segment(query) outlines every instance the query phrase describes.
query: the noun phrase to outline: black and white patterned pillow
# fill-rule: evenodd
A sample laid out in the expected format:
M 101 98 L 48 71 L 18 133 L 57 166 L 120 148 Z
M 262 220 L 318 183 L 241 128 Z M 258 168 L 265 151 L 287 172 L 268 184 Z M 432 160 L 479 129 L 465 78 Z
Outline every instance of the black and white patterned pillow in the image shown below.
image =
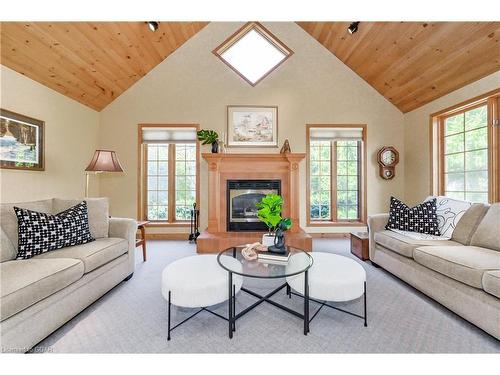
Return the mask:
M 88 212 L 86 202 L 85 201 L 55 215 L 48 214 L 15 207 L 14 208 L 18 221 L 18 233 L 19 241 L 17 259 L 27 259 L 46 252 L 59 249 L 64 247 L 82 244 L 90 242 L 95 240 L 90 233 L 88 218 Z
M 406 231 L 416 232 L 440 236 L 439 226 L 436 211 L 436 198 L 429 200 L 411 208 L 395 197 L 391 197 L 390 205 L 389 220 L 386 226 L 386 229 L 396 229 Z

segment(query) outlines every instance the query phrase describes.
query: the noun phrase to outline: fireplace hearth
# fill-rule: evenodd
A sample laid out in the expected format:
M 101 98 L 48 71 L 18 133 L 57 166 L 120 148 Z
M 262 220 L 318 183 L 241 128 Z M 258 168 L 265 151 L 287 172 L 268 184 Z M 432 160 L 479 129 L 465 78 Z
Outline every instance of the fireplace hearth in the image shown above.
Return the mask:
M 227 217 L 227 231 L 265 231 L 269 228 L 259 220 L 257 214 L 258 210 L 256 206 L 259 201 L 268 194 L 281 194 L 281 180 L 227 180 Z

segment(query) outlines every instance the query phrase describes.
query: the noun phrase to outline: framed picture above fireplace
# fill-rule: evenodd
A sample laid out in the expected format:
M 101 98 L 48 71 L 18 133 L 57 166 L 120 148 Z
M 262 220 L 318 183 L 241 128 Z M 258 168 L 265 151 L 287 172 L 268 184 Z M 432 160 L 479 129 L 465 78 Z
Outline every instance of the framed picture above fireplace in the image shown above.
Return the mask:
M 241 106 L 231 105 L 227 107 L 227 146 L 232 147 L 278 147 L 278 106 Z

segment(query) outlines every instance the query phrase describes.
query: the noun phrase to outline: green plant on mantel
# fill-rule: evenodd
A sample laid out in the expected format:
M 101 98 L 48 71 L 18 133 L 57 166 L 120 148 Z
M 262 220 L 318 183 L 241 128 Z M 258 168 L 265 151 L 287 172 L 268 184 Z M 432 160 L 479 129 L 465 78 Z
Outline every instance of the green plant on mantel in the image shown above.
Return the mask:
M 282 210 L 283 203 L 283 199 L 280 195 L 274 194 L 269 194 L 262 198 L 261 202 L 257 203 L 256 206 L 258 209 L 258 216 L 259 220 L 265 223 L 268 228 L 270 236 L 280 225 L 282 230 L 288 230 L 292 225 L 292 220 L 289 218 L 282 218 L 281 214 Z
M 208 129 L 202 129 L 197 132 L 197 136 L 199 141 L 202 141 L 202 145 L 213 144 L 217 142 L 218 140 L 218 134 L 216 131 Z

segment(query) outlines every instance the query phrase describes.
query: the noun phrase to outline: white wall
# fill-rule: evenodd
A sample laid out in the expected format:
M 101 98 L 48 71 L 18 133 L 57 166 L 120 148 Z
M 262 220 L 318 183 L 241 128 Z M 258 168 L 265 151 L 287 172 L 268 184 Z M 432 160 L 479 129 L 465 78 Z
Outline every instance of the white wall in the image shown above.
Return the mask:
M 111 211 L 113 215 L 136 217 L 137 179 L 137 123 L 199 123 L 202 128 L 210 128 L 222 132 L 226 126 L 226 106 L 242 104 L 253 105 L 277 105 L 279 109 L 279 141 L 280 147 L 285 138 L 289 138 L 293 152 L 305 152 L 305 123 L 357 124 L 362 123 L 368 124 L 368 214 L 386 211 L 390 195 L 403 196 L 404 174 L 404 153 L 403 114 L 321 45 L 294 23 L 264 23 L 266 27 L 295 52 L 292 57 L 255 87 L 249 85 L 212 54 L 212 50 L 243 24 L 215 22 L 206 27 L 103 110 L 100 117 L 100 145 L 117 151 L 119 157 L 126 170 L 126 174 L 102 175 L 100 181 L 100 194 L 111 198 Z M 378 175 L 378 168 L 375 158 L 377 150 L 384 145 L 394 146 L 400 151 L 401 161 L 397 168 L 397 177 L 391 181 L 383 181 Z M 201 171 L 201 227 L 205 229 L 207 221 L 207 167 L 203 160 Z M 301 165 L 301 226 L 305 226 L 306 178 L 304 161 Z M 250 149 L 243 152 L 279 152 L 279 149 Z M 309 231 L 347 231 L 351 229 L 315 229 Z
M 0 104 L 1 108 L 41 120 L 45 122 L 45 171 L 0 170 L 1 183 L 0 202 L 16 202 L 34 200 L 55 197 L 80 197 L 84 195 L 85 178 L 84 171 L 98 144 L 99 113 L 40 84 L 4 66 L 0 66 Z M 98 184 L 95 180 L 91 187 L 91 191 L 95 196 L 98 192 Z
M 404 115 L 405 147 L 405 200 L 411 204 L 415 204 L 421 201 L 431 193 L 430 188 L 430 156 L 429 127 L 430 115 L 439 111 L 488 92 L 500 87 L 500 71 L 490 75 L 450 93 Z

